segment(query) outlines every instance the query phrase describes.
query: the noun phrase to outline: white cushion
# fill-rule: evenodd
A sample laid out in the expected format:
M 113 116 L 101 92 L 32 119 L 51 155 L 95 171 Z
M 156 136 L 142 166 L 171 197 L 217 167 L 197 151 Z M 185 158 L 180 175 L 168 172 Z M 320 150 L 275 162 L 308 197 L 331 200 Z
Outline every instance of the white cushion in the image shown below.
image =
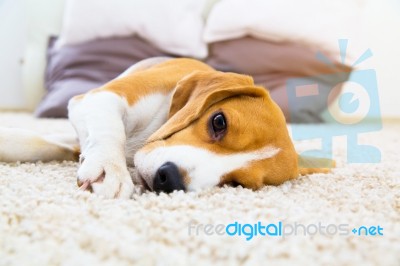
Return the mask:
M 338 44 L 337 40 L 341 38 L 349 38 L 350 44 L 352 40 L 357 40 L 361 37 L 357 34 L 363 28 L 360 19 L 364 0 L 351 1 L 313 0 L 222 0 L 215 4 L 209 15 L 205 29 L 204 38 L 207 43 L 232 39 L 241 37 L 248 35 L 267 40 L 280 42 L 283 41 L 292 41 L 298 43 L 303 43 L 309 46 L 313 46 L 330 52 L 338 53 Z
M 205 2 L 204 0 L 176 0 L 172 1 L 158 0 L 67 0 L 67 5 L 65 11 L 62 32 L 59 40 L 57 46 L 76 44 L 91 40 L 116 36 L 126 36 L 136 34 L 152 43 L 156 46 L 164 51 L 178 55 L 202 58 L 207 57 L 207 47 L 202 38 L 204 26 L 202 15 Z

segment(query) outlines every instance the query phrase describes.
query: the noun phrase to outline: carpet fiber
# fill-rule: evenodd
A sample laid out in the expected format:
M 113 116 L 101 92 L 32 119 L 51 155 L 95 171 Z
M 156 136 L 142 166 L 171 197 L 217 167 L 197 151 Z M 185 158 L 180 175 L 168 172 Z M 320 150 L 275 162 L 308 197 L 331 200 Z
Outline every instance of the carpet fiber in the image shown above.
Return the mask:
M 277 265 L 399 265 L 400 259 L 400 154 L 400 124 L 385 124 L 382 131 L 359 135 L 360 143 L 368 143 L 379 148 L 382 154 L 382 162 L 377 164 L 346 164 L 346 137 L 334 138 L 334 155 L 338 166 L 332 173 L 305 176 L 278 186 L 268 186 L 258 191 L 231 187 L 216 188 L 194 193 L 176 192 L 170 195 L 149 193 L 134 195 L 132 200 L 107 200 L 87 192 L 78 191 L 76 185 L 77 162 L 27 163 L 0 163 L 0 265 L 133 265 L 194 265 L 201 264 L 224 265 L 251 265 L 271 263 Z M 0 113 L 0 126 L 25 128 L 44 133 L 72 133 L 72 128 L 66 120 L 34 119 L 29 114 L 17 113 Z M 281 221 L 286 233 L 296 228 L 298 234 L 284 236 L 258 235 L 247 241 L 247 235 L 218 235 L 215 226 L 221 224 L 226 226 L 235 222 L 253 224 L 260 221 L 262 225 L 275 224 L 278 228 Z M 318 144 L 310 141 L 295 144 L 299 150 L 306 150 Z M 371 227 L 368 236 L 351 231 L 362 226 Z M 269 226 L 270 232 L 274 233 L 274 226 Z M 235 228 L 231 226 L 229 232 L 233 233 Z M 251 232 L 248 226 L 243 232 Z M 325 126 L 329 131 L 331 126 Z

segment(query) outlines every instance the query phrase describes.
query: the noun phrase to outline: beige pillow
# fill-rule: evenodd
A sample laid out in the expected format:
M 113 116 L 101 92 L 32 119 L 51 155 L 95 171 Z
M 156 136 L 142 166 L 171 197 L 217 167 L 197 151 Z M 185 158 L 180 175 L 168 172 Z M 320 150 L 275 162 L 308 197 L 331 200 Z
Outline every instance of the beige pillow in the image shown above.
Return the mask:
M 40 101 L 45 92 L 44 83 L 44 77 L 46 62 L 46 55 L 48 40 L 51 35 L 58 35 L 61 29 L 62 17 L 65 0 L 27 0 L 25 3 L 26 13 L 26 46 L 23 59 L 22 74 L 22 78 L 23 92 L 25 100 L 25 107 L 31 110 L 33 110 Z

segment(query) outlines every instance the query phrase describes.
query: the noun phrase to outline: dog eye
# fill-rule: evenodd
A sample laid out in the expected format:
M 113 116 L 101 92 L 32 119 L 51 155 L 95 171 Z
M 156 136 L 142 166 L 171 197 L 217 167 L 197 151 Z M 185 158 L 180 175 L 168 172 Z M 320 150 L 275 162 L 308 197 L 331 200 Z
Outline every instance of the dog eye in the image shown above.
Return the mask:
M 220 132 L 226 129 L 226 123 L 224 115 L 221 112 L 213 117 L 213 121 L 212 124 L 214 132 Z
M 211 129 L 213 137 L 217 139 L 221 139 L 226 131 L 227 125 L 225 117 L 223 114 L 224 113 L 217 113 L 211 117 Z

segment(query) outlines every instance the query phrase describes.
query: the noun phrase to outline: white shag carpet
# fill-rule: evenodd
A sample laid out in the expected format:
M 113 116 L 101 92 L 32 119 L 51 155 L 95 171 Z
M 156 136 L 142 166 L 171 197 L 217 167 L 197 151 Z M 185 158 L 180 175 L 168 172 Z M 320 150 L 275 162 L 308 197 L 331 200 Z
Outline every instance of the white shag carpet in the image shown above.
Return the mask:
M 77 162 L 27 163 L 0 163 L 0 265 L 196 265 L 200 264 L 223 265 L 400 265 L 400 124 L 385 124 L 382 131 L 360 135 L 360 141 L 377 146 L 382 151 L 382 162 L 378 164 L 345 164 L 346 138 L 336 138 L 334 142 L 334 155 L 338 165 L 331 174 L 319 174 L 302 177 L 279 186 L 268 186 L 256 192 L 241 188 L 216 188 L 196 193 L 175 192 L 171 195 L 148 193 L 134 196 L 132 200 L 106 200 L 87 192 L 78 191 L 76 185 Z M 310 235 L 301 235 L 293 236 L 255 236 L 247 242 L 244 236 L 208 235 L 201 230 L 197 236 L 195 227 L 189 232 L 190 220 L 194 226 L 200 224 L 229 224 L 237 221 L 243 223 L 275 223 L 312 225 L 347 224 L 347 229 L 363 226 L 381 226 L 383 235 L 359 236 L 350 232 L 346 235 L 331 234 L 335 226 L 330 226 L 330 234 L 313 234 L 314 230 L 310 227 Z M 0 113 L 0 126 L 26 128 L 45 133 L 72 133 L 72 128 L 66 120 L 34 119 L 31 115 L 22 113 Z M 314 143 L 298 143 L 299 148 L 305 149 Z

